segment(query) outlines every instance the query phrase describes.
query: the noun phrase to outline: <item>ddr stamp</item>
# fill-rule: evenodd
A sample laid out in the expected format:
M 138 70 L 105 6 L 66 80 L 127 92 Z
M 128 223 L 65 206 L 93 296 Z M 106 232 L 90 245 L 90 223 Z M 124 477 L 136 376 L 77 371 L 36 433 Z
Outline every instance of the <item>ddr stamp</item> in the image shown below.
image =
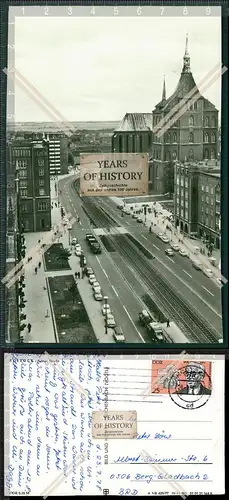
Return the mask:
M 96 439 L 127 439 L 136 437 L 137 433 L 137 411 L 92 411 L 92 437 Z
M 160 363 L 152 361 L 152 394 L 169 395 L 171 399 L 174 403 L 182 408 L 191 410 L 199 408 L 207 403 L 211 395 L 212 390 L 211 377 L 211 372 L 212 366 L 210 361 L 175 360 L 173 361 L 162 360 Z

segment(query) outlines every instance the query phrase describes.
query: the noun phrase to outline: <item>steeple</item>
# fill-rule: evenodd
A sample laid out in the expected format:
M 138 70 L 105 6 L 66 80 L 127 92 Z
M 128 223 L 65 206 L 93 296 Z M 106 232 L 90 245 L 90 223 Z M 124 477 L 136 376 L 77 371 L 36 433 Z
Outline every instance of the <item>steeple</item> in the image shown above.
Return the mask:
M 189 73 L 191 72 L 190 65 L 190 56 L 188 50 L 188 34 L 186 34 L 185 52 L 183 59 L 183 66 L 182 73 Z
M 166 90 L 165 79 L 165 75 L 164 77 L 163 86 L 162 97 L 162 101 L 165 100 L 166 100 Z

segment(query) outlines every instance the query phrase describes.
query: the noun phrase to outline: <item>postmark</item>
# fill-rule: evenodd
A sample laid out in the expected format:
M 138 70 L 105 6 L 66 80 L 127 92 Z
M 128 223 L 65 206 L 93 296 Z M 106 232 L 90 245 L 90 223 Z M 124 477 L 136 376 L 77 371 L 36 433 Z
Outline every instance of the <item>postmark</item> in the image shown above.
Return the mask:
M 128 439 L 136 437 L 137 433 L 137 411 L 92 411 L 92 437 L 96 439 Z
M 211 375 L 212 366 L 210 361 L 200 361 L 184 360 L 171 361 L 163 360 L 160 364 L 152 362 L 152 394 L 167 394 L 176 405 L 182 408 L 191 410 L 199 408 L 206 404 L 210 397 L 212 392 Z

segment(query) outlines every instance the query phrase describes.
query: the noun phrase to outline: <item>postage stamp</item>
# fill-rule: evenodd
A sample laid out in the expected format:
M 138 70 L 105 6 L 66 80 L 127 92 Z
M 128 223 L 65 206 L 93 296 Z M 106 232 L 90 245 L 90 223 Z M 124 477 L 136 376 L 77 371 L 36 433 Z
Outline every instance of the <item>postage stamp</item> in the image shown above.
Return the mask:
M 123 439 L 127 438 L 127 439 L 136 437 L 137 433 L 137 411 L 92 411 L 92 437 L 96 439 L 118 439 L 122 438 Z
M 186 409 L 195 409 L 205 405 L 211 395 L 212 390 L 211 377 L 212 368 L 211 361 L 174 360 L 174 361 L 163 360 L 159 362 L 152 361 L 152 394 L 169 395 L 172 401 L 179 406 Z

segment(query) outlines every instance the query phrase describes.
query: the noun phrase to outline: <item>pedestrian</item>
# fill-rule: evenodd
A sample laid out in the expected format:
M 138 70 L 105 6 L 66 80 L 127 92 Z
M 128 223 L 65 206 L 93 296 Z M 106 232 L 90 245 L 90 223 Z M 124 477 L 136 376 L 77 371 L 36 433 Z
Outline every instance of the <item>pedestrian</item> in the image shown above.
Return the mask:
M 151 225 L 149 228 L 149 232 L 151 233 L 152 229 L 151 230 Z
M 170 321 L 171 320 L 167 319 L 167 328 L 170 327 Z
M 38 242 L 39 243 L 42 241 L 39 239 Z
M 74 273 L 75 279 L 78 279 L 78 272 L 76 272 Z
M 78 279 L 80 279 L 80 272 L 78 272 Z
M 29 322 L 28 324 L 27 326 L 28 330 L 29 334 L 31 331 L 32 326 Z
M 37 275 L 37 272 L 38 270 L 36 266 L 34 270 L 36 275 Z
M 38 267 L 40 270 L 41 264 L 41 262 L 38 263 Z

